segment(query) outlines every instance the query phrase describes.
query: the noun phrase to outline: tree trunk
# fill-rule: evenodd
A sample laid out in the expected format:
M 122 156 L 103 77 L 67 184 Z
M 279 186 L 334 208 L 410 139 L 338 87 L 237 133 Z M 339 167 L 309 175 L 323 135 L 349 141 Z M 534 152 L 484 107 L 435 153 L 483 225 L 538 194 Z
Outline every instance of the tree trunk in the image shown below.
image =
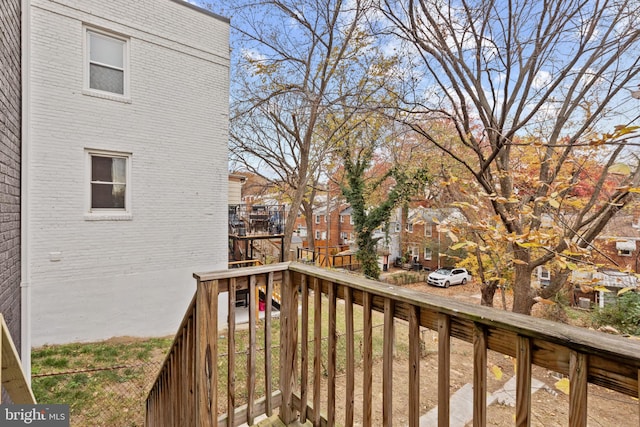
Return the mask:
M 492 280 L 488 283 L 483 283 L 481 286 L 481 305 L 491 307 L 493 307 L 495 293 L 498 288 L 498 280 Z
M 514 296 L 512 312 L 529 315 L 535 302 L 534 297 L 536 296 L 531 287 L 531 276 L 532 272 L 529 266 L 530 262 L 530 253 L 528 249 L 515 246 L 514 251 L 514 268 L 515 272 L 514 277 L 513 292 Z
M 307 230 L 307 236 L 308 248 L 311 252 L 315 252 L 315 236 L 313 212 L 312 204 L 307 201 L 303 201 L 302 204 L 305 217 L 305 222 Z

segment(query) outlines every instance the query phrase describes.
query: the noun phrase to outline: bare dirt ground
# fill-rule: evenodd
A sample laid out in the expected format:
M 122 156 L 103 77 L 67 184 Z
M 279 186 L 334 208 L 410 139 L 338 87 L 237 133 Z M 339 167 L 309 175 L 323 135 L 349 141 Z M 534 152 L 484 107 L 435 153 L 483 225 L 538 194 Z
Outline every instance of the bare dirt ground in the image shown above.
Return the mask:
M 638 400 L 597 386 L 590 385 L 588 397 L 588 426 L 615 426 L 620 427 L 640 425 L 638 406 Z M 550 426 L 568 426 L 569 396 L 557 387 L 559 375 L 542 368 L 533 366 L 533 377 L 546 385 L 532 396 L 532 425 L 545 427 Z M 421 391 L 420 396 L 421 414 L 425 414 L 431 409 L 437 406 L 437 335 L 432 331 L 427 331 L 422 335 L 425 345 L 420 370 Z M 409 425 L 407 416 L 410 396 L 404 391 L 408 385 L 409 362 L 408 357 L 399 350 L 394 363 L 394 378 L 393 411 L 394 425 Z M 451 358 L 451 393 L 455 392 L 467 383 L 473 383 L 473 350 L 472 345 L 455 339 L 452 343 Z M 488 392 L 493 393 L 502 387 L 514 374 L 514 359 L 494 352 L 489 352 L 487 370 Z M 451 287 L 447 289 L 428 286 L 424 282 L 402 286 L 425 292 L 453 298 L 474 304 L 480 304 L 480 290 L 478 285 L 472 283 L 462 286 Z M 488 407 L 487 426 L 510 426 L 515 424 L 515 407 L 496 403 Z M 336 422 L 343 425 L 344 378 L 338 378 Z M 374 375 L 374 401 L 382 403 L 382 365 L 380 361 L 373 369 L 380 375 Z M 356 378 L 356 389 L 354 399 L 357 420 L 362 410 L 362 378 Z M 382 425 L 381 404 L 374 404 L 374 425 Z M 501 295 L 497 293 L 495 299 L 496 309 L 501 309 Z M 510 296 L 505 294 L 506 306 L 510 308 Z M 398 329 L 396 336 L 403 334 Z

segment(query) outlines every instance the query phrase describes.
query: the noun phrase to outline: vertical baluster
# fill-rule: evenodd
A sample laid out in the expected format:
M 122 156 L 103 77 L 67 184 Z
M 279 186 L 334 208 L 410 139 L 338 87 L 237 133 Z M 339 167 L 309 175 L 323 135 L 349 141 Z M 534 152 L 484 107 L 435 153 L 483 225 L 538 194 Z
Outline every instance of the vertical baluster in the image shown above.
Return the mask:
M 197 350 L 196 357 L 196 396 L 197 401 L 196 412 L 197 425 L 204 427 L 212 427 L 217 425 L 217 362 L 218 350 L 217 346 L 218 294 L 218 280 L 198 282 L 197 290 L 196 317 L 196 346 Z
M 384 332 L 383 357 L 383 426 L 392 426 L 393 418 L 392 408 L 393 394 L 393 365 L 394 335 L 394 301 L 387 297 L 384 302 Z
M 521 336 L 517 336 L 517 352 L 516 357 L 517 367 L 516 412 L 516 426 L 530 426 L 531 420 L 531 380 L 532 372 L 531 343 L 529 338 Z
M 474 418 L 473 423 L 474 427 L 482 426 L 486 426 L 486 420 L 487 372 L 487 353 L 486 330 L 480 325 L 474 324 L 473 344 L 474 350 L 474 388 L 473 386 L 474 402 L 473 410 Z
M 266 415 L 270 417 L 273 413 L 272 392 L 273 394 L 272 362 L 272 310 L 274 286 L 274 272 L 268 274 L 266 294 L 265 321 L 264 337 L 265 357 L 265 393 Z
M 570 372 L 569 374 L 570 384 L 569 426 L 573 427 L 583 427 L 587 425 L 587 409 L 588 363 L 586 355 L 572 350 L 570 353 Z
M 327 424 L 331 426 L 335 425 L 335 404 L 336 370 L 336 349 L 337 343 L 336 320 L 336 312 L 337 308 L 336 299 L 336 285 L 332 282 L 328 282 L 328 288 L 329 307 L 328 310 L 329 321 L 328 342 L 328 383 Z
M 196 346 L 195 331 L 195 316 L 193 315 L 189 318 L 188 325 L 189 331 L 188 336 L 189 350 L 188 365 L 187 370 L 189 377 L 190 393 L 188 394 L 189 406 L 189 420 L 188 425 L 195 425 L 196 403 L 192 391 L 195 390 L 196 382 L 195 355 L 197 350 Z
M 247 422 L 250 426 L 254 424 L 254 411 L 256 372 L 256 313 L 258 308 L 257 306 L 256 275 L 251 275 L 249 279 L 249 299 L 250 303 L 249 312 L 249 340 L 247 360 L 247 409 Z
M 319 427 L 321 424 L 321 400 L 322 360 L 322 283 L 316 278 L 314 278 L 314 381 L 313 400 L 314 416 L 313 423 L 314 427 Z
M 309 319 L 309 306 L 308 301 L 309 295 L 306 275 L 302 275 L 301 282 L 301 300 L 302 304 L 301 333 L 301 392 L 300 396 L 301 404 L 301 410 L 300 419 L 301 423 L 305 423 L 307 419 L 308 393 L 308 363 Z
M 227 349 L 227 364 L 228 368 L 227 377 L 228 392 L 227 401 L 227 414 L 228 412 L 227 425 L 231 427 L 235 426 L 235 339 L 236 313 L 235 309 L 236 305 L 236 296 L 237 282 L 236 278 L 231 278 L 229 281 L 228 304 L 228 317 L 227 326 L 228 330 L 227 337 L 228 342 Z
M 420 308 L 415 306 L 409 306 L 409 388 L 408 392 L 409 400 L 409 427 L 419 427 L 420 423 L 420 367 L 419 369 L 421 354 L 420 327 L 419 322 L 420 312 Z
M 297 327 L 298 323 L 297 319 L 298 311 L 298 287 L 293 282 L 290 271 L 283 271 L 282 293 L 281 332 L 280 381 L 280 386 L 282 393 L 282 402 L 279 415 L 282 422 L 286 425 L 292 423 L 296 420 L 297 416 L 293 403 L 293 394 L 296 383 L 295 377 L 297 360 L 296 356 L 298 332 Z
M 355 342 L 354 329 L 353 302 L 353 290 L 349 287 L 345 287 L 345 311 L 346 333 L 346 375 L 345 408 L 345 426 L 349 427 L 354 425 L 354 401 L 355 379 L 355 359 L 354 340 Z
M 450 423 L 450 367 L 451 327 L 451 321 L 449 316 L 442 313 L 438 315 L 438 427 L 449 427 Z
M 372 323 L 372 295 L 365 291 L 363 294 L 363 350 L 362 348 L 363 356 L 363 426 L 372 426 L 372 376 L 373 372 Z

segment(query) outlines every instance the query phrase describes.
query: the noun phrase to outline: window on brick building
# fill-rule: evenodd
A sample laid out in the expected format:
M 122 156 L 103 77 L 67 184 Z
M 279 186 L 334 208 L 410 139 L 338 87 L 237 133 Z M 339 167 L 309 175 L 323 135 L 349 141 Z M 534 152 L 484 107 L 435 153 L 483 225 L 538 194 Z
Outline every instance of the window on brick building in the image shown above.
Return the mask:
M 130 168 L 130 154 L 101 151 L 87 151 L 89 179 L 89 186 L 88 197 L 89 213 L 125 214 L 130 212 L 130 190 L 129 186 Z
M 86 87 L 91 90 L 126 96 L 128 92 L 128 40 L 124 38 L 92 30 L 87 29 L 86 34 Z

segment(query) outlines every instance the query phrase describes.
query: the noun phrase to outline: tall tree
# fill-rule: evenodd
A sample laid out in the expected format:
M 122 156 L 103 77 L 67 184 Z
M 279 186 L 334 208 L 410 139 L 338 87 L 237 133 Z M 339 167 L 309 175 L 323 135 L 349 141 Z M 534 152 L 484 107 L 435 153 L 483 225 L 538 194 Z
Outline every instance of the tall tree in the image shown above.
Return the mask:
M 375 150 L 378 145 L 375 139 L 363 138 L 362 132 L 351 132 L 351 144 L 345 144 L 340 150 L 344 164 L 344 179 L 342 187 L 342 191 L 352 210 L 352 216 L 356 233 L 356 241 L 357 249 L 356 258 L 361 262 L 363 271 L 366 276 L 377 279 L 380 273 L 378 262 L 377 243 L 380 239 L 374 235 L 376 230 L 387 222 L 393 209 L 403 202 L 408 201 L 415 193 L 423 191 L 428 179 L 427 170 L 422 168 L 414 169 L 407 169 L 397 164 L 393 165 L 380 175 L 369 175 L 368 171 L 372 168 Z M 381 200 L 370 196 L 380 187 L 389 189 Z M 390 181 L 391 184 L 384 185 L 385 181 Z
M 614 214 L 631 200 L 631 190 L 638 185 L 640 170 L 635 159 L 627 158 L 630 128 L 623 126 L 613 131 L 614 124 L 630 125 L 637 119 L 637 106 L 628 107 L 630 91 L 637 86 L 640 69 L 640 13 L 637 0 L 596 1 L 576 0 L 409 0 L 401 1 L 381 0 L 381 9 L 392 25 L 389 29 L 408 45 L 412 78 L 420 71 L 412 96 L 404 98 L 407 109 L 406 123 L 442 152 L 462 165 L 476 181 L 495 214 L 503 236 L 508 236 L 512 247 L 514 278 L 514 311 L 529 314 L 537 297 L 556 292 L 563 284 L 566 270 L 545 290 L 532 289 L 531 278 L 534 269 L 549 262 L 584 252 Z M 573 189 L 584 175 L 584 164 L 577 161 L 576 153 L 586 149 L 603 164 L 585 204 L 571 204 Z M 535 149 L 539 169 L 527 180 L 531 191 L 524 191 L 515 182 L 517 137 Z M 456 128 L 459 144 L 453 149 L 442 142 L 429 126 L 433 118 L 448 121 Z M 626 162 L 630 168 L 612 192 L 603 191 L 618 162 Z M 560 221 L 554 235 L 549 235 L 540 243 L 545 215 Z
M 380 59 L 380 53 L 371 48 L 373 40 L 365 31 L 365 12 L 370 7 L 369 0 L 344 1 L 340 0 L 268 0 L 253 2 L 237 0 L 235 9 L 231 12 L 233 25 L 238 36 L 237 63 L 234 73 L 231 125 L 231 144 L 232 160 L 253 172 L 279 183 L 290 192 L 291 207 L 285 226 L 285 254 L 289 251 L 295 220 L 303 201 L 310 218 L 313 201 L 307 197 L 316 193 L 308 189 L 319 175 L 318 169 L 337 141 L 336 134 L 344 123 L 333 123 L 331 128 L 326 128 L 326 119 L 335 105 L 357 105 L 349 100 L 355 98 L 364 99 L 361 92 L 380 90 L 380 84 L 370 82 L 371 70 Z

